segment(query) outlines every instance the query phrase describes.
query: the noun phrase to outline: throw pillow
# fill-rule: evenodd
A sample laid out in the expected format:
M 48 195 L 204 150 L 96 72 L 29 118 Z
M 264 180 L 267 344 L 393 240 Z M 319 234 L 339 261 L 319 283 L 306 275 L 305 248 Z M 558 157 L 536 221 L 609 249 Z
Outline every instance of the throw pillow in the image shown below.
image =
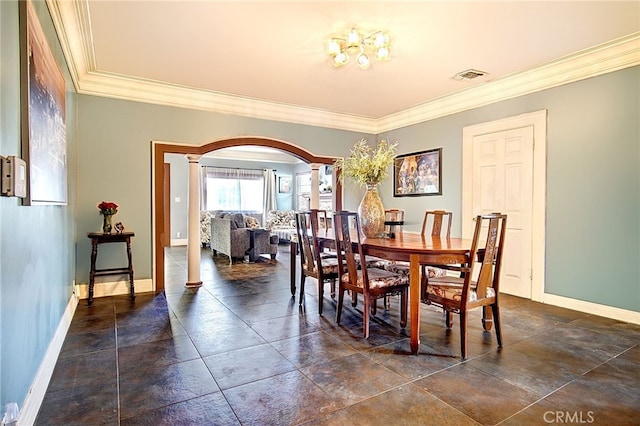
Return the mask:
M 246 228 L 243 216 L 241 213 L 234 213 L 233 215 L 232 213 L 230 219 L 231 217 L 232 222 L 235 222 L 236 228 Z
M 251 216 L 246 216 L 245 214 L 244 218 L 244 222 L 247 228 L 257 228 L 260 226 L 259 221 L 255 218 Z

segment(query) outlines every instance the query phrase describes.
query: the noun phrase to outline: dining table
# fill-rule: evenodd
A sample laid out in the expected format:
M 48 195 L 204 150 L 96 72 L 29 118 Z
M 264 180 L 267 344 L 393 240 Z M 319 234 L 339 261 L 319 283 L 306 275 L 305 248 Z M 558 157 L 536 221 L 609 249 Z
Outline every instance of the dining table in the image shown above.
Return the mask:
M 410 332 L 410 346 L 412 354 L 417 354 L 420 343 L 421 265 L 441 265 L 464 264 L 469 262 L 470 251 L 472 243 L 471 239 L 425 235 L 421 233 L 401 230 L 391 238 L 382 236 L 378 237 L 361 237 L 361 243 L 364 254 L 390 260 L 409 262 L 410 266 L 409 272 L 410 292 L 409 296 Z M 316 233 L 320 247 L 335 247 L 335 240 L 333 227 L 328 229 L 319 229 Z M 291 242 L 291 293 L 295 296 L 296 259 L 297 243 Z M 352 241 L 357 241 L 357 235 L 352 235 Z M 488 315 L 484 321 L 490 321 Z M 353 234 L 358 231 L 352 229 Z

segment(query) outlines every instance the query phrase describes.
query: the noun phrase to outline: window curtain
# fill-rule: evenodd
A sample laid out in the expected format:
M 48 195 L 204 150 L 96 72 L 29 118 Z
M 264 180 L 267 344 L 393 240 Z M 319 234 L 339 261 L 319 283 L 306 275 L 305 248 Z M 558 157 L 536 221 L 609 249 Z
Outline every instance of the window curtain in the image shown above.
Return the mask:
M 201 166 L 200 171 L 200 183 L 199 187 L 200 195 L 200 210 L 202 211 L 206 210 L 207 202 L 207 188 L 206 190 L 207 182 L 207 166 Z
M 270 210 L 276 210 L 276 179 L 275 170 L 271 169 L 265 169 L 264 172 L 264 194 L 263 201 L 264 199 L 263 217 L 266 220 L 267 215 Z

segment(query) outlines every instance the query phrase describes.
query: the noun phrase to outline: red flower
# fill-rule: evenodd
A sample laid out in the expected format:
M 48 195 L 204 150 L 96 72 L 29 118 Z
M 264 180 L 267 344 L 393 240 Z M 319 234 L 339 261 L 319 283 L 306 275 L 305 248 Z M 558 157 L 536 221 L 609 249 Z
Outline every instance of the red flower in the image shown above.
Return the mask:
M 117 213 L 118 206 L 115 202 L 110 202 L 102 201 L 101 203 L 96 206 L 100 210 L 100 214 L 105 215 L 112 215 Z

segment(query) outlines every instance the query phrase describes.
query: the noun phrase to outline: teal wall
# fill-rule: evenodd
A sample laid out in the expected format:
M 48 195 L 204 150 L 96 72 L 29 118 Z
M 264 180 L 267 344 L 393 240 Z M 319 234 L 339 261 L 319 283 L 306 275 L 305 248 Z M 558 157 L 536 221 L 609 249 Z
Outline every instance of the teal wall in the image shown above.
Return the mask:
M 75 202 L 77 104 L 73 86 L 45 2 L 34 2 L 35 6 L 50 47 L 66 79 L 66 118 L 68 177 L 68 206 L 22 206 L 18 198 L 0 197 L 0 403 L 17 402 L 21 407 L 64 312 L 72 293 L 75 268 L 75 231 L 74 218 Z M 0 156 L 21 155 L 20 128 L 18 2 L 0 1 L 0 129 Z

